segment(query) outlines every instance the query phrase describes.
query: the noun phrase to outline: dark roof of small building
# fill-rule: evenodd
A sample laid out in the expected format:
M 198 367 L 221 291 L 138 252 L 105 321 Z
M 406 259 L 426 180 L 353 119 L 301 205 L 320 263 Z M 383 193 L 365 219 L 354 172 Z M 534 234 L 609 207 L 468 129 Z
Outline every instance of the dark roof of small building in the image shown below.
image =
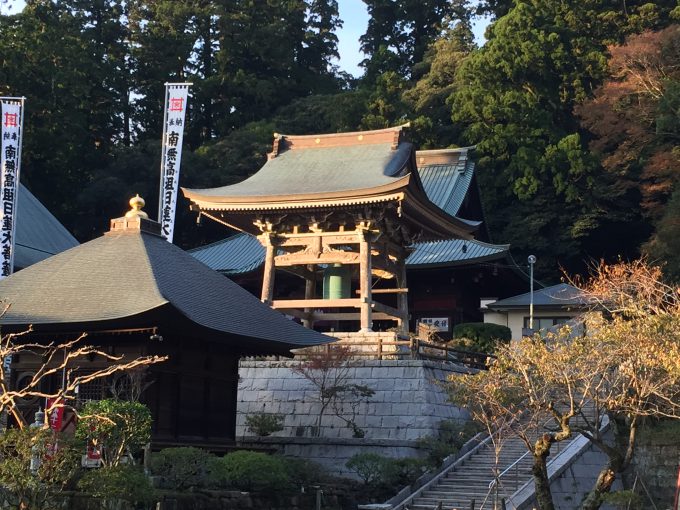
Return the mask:
M 18 196 L 14 265 L 15 269 L 28 267 L 53 255 L 77 246 L 78 242 L 26 187 L 20 184 Z
M 534 307 L 555 308 L 560 308 L 583 307 L 588 305 L 588 301 L 579 289 L 566 283 L 560 284 L 538 290 L 534 290 Z M 526 293 L 496 301 L 487 305 L 491 310 L 501 310 L 517 308 L 526 308 L 530 306 L 531 292 Z
M 158 235 L 137 229 L 109 232 L 104 236 L 56 255 L 16 273 L 0 282 L 0 296 L 12 306 L 0 320 L 0 324 L 10 326 L 36 326 L 37 331 L 50 329 L 37 326 L 77 325 L 76 331 L 107 329 L 111 323 L 118 325 L 167 306 L 197 326 L 211 330 L 216 339 L 225 334 L 245 338 L 244 351 L 262 351 L 264 346 L 276 351 L 329 342 L 330 338 L 292 322 L 228 279 L 218 274 L 182 250 Z

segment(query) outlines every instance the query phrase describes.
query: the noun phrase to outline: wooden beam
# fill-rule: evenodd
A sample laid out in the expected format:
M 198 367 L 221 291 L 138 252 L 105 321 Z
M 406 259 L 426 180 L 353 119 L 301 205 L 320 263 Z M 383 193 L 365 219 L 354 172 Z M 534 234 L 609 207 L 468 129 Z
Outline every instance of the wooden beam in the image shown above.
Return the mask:
M 395 308 L 389 306 L 375 301 L 373 301 L 372 306 L 373 310 L 387 314 L 393 317 L 396 317 L 400 319 L 404 319 L 404 318 L 401 312 Z
M 328 264 L 336 263 L 347 264 L 359 264 L 359 254 L 352 252 L 334 251 L 315 254 L 304 252 L 293 253 L 275 256 L 275 263 L 276 267 L 287 267 L 301 265 Z
M 329 308 L 335 307 L 339 308 L 346 307 L 361 308 L 362 300 L 358 298 L 344 299 L 297 299 L 275 300 L 271 303 L 271 306 L 276 309 L 303 308 Z
M 360 312 L 313 312 L 310 319 L 314 321 L 360 321 Z M 276 309 L 280 312 L 287 315 L 290 315 L 303 320 L 309 320 L 310 315 L 298 309 Z M 374 320 L 387 320 L 398 321 L 401 319 L 387 314 L 378 312 L 371 315 Z
M 372 286 L 371 257 L 371 249 L 370 236 L 363 233 L 357 236 L 360 241 L 360 276 L 359 281 L 360 285 L 361 321 L 360 319 L 361 331 L 372 331 L 372 319 L 371 317 L 372 309 L 371 305 L 372 301 L 372 296 L 371 292 Z
M 404 293 L 408 293 L 409 288 L 388 288 L 386 289 L 372 289 L 372 294 L 383 294 Z M 360 294 L 360 290 L 358 290 L 354 291 L 358 294 Z

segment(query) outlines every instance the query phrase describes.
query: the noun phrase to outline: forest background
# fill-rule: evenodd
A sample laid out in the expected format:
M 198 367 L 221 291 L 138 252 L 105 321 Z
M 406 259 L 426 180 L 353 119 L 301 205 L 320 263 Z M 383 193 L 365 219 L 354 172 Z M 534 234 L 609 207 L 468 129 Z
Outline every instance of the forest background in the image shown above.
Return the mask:
M 127 198 L 139 192 L 152 215 L 157 208 L 164 82 L 193 82 L 186 129 L 181 186 L 210 187 L 238 182 L 259 169 L 271 149 L 272 133 L 303 134 L 382 128 L 411 121 L 410 138 L 421 149 L 476 145 L 480 189 L 493 242 L 511 244 L 517 261 L 532 253 L 538 257 L 537 274 L 546 280 L 558 278 L 558 266 L 572 273 L 582 271 L 590 259 L 634 258 L 643 253 L 664 264 L 667 276 L 680 280 L 680 188 L 677 168 L 680 160 L 680 24 L 680 5 L 674 0 L 365 0 L 369 21 L 361 40 L 363 76 L 355 78 L 337 68 L 339 19 L 337 0 L 27 0 L 21 13 L 0 15 L 0 95 L 27 96 L 21 180 L 82 243 L 106 231 L 109 219 L 122 215 Z M 226 236 L 224 228 L 213 224 L 197 229 L 186 202 L 179 204 L 175 243 L 186 249 Z M 491 16 L 484 46 L 476 47 L 470 25 L 475 15 Z

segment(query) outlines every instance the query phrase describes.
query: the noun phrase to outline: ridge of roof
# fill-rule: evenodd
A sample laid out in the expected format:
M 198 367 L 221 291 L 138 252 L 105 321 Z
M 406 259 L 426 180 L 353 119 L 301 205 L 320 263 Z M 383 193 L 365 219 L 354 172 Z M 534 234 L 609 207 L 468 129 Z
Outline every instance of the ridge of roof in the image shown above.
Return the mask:
M 273 159 L 286 150 L 299 150 L 335 147 L 340 147 L 389 143 L 394 151 L 401 142 L 403 129 L 409 127 L 408 123 L 403 125 L 377 130 L 347 132 L 305 135 L 290 135 L 275 133 L 272 152 L 268 154 L 268 159 Z

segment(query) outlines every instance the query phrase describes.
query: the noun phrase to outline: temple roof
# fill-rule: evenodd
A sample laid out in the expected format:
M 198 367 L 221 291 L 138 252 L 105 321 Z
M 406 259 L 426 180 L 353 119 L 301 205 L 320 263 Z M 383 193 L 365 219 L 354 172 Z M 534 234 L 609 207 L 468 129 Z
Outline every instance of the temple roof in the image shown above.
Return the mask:
M 449 213 L 451 207 L 439 208 L 429 199 L 416 168 L 414 147 L 409 143 L 401 140 L 402 126 L 383 130 L 306 136 L 275 135 L 273 150 L 264 166 L 254 175 L 237 184 L 209 189 L 183 189 L 184 194 L 202 211 L 216 211 L 245 214 L 260 211 L 286 211 L 294 209 L 334 208 L 384 202 L 399 202 L 400 221 L 411 222 L 428 234 L 425 238 L 468 237 L 478 227 L 479 222 L 465 220 Z M 228 217 L 223 215 L 221 219 L 241 230 L 254 233 L 252 222 L 233 214 Z
M 70 248 L 77 246 L 78 242 L 66 229 L 41 203 L 26 187 L 20 184 L 18 198 L 14 266 L 18 268 L 24 268 Z
M 408 268 L 421 268 L 451 266 L 502 258 L 506 255 L 509 249 L 509 245 L 493 245 L 474 240 L 448 240 L 413 244 L 414 250 L 405 261 Z M 265 249 L 255 237 L 244 233 L 240 233 L 226 239 L 189 251 L 191 255 L 216 271 L 228 275 L 245 274 L 258 268 L 264 263 Z
M 210 197 L 217 201 L 222 201 L 255 197 L 276 197 L 285 202 L 310 198 L 320 194 L 326 197 L 338 194 L 342 196 L 363 190 L 386 187 L 391 188 L 410 172 L 409 164 L 413 145 L 403 142 L 398 148 L 393 150 L 390 143 L 385 144 L 361 145 L 342 147 L 322 147 L 305 150 L 288 150 L 268 160 L 258 172 L 245 180 L 233 185 L 201 190 L 186 190 L 186 195 L 191 198 L 195 195 L 205 198 Z
M 438 267 L 460 265 L 502 258 L 508 253 L 510 245 L 495 245 L 473 240 L 464 241 L 459 239 L 418 243 L 413 246 L 413 251 L 406 260 L 407 267 L 416 268 Z
M 469 191 L 474 174 L 475 166 L 470 154 L 474 150 L 474 147 L 420 151 L 416 151 L 416 159 L 419 175 L 428 198 L 435 204 L 450 215 L 455 216 L 459 214 L 462 205 Z
M 475 170 L 474 162 L 470 156 L 473 147 L 452 149 L 416 151 L 416 160 L 421 180 L 428 197 L 433 203 L 454 217 L 458 213 L 469 191 Z M 191 250 L 190 254 L 213 269 L 227 275 L 243 274 L 255 270 L 263 264 L 265 251 L 260 242 L 250 234 L 240 233 L 223 240 Z M 413 244 L 414 250 L 407 260 L 407 267 L 433 267 L 464 264 L 468 263 L 501 258 L 509 251 L 509 245 L 496 245 L 470 240 L 465 243 L 466 251 L 461 250 L 464 244 L 461 240 L 446 240 Z
M 34 326 L 36 331 L 92 331 L 149 325 L 158 326 L 163 335 L 163 324 L 158 322 L 160 317 L 180 318 L 193 329 L 204 331 L 207 337 L 234 342 L 234 338 L 241 339 L 238 348 L 244 352 L 285 352 L 293 348 L 329 342 L 330 338 L 300 326 L 273 310 L 236 284 L 215 272 L 185 252 L 149 230 L 127 228 L 109 232 L 104 236 L 56 255 L 16 273 L 0 282 L 0 295 L 11 307 L 0 320 L 2 326 Z M 147 220 L 140 221 L 145 224 L 159 225 Z

